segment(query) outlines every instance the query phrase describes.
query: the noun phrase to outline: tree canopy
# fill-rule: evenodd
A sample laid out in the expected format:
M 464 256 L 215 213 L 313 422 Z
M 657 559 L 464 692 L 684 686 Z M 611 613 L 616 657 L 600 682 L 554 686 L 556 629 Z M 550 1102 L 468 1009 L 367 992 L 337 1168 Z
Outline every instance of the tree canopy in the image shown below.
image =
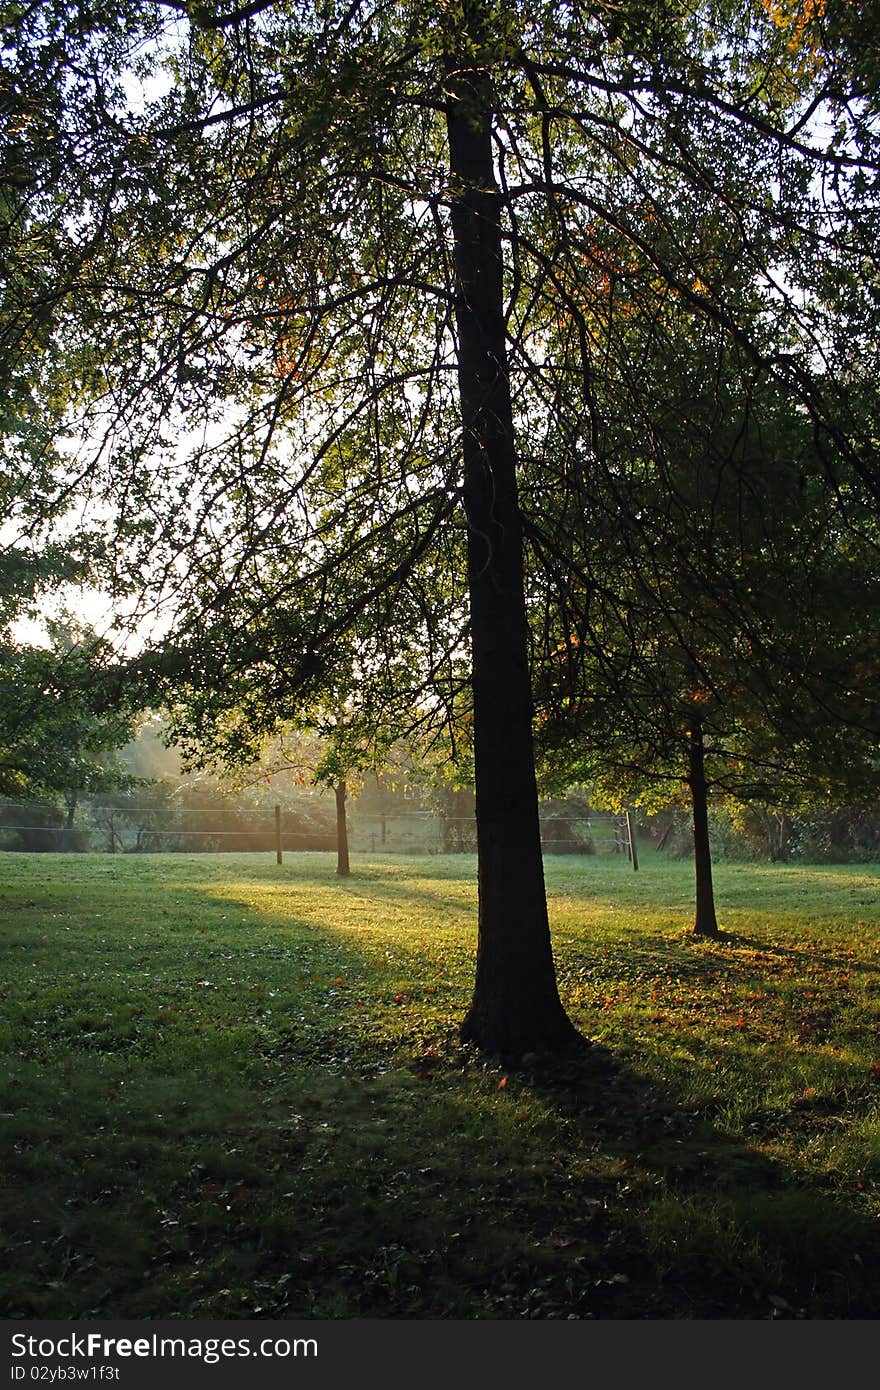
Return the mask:
M 118 674 L 111 646 L 87 629 L 57 623 L 50 624 L 51 648 L 8 642 L 0 646 L 0 794 L 14 798 L 46 797 L 63 801 L 71 826 L 79 798 L 88 792 L 111 791 L 135 781 L 117 760 L 116 753 L 132 739 L 138 715 L 129 702 L 120 704 L 116 697 Z

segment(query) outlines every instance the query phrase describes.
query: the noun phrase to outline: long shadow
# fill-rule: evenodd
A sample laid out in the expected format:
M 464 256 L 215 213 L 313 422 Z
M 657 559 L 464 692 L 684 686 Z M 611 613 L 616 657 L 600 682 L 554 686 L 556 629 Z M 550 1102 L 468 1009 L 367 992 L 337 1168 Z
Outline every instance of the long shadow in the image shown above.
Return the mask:
M 675 1080 L 664 1087 L 597 1045 L 579 1061 L 510 1075 L 456 1042 L 451 1021 L 425 1035 L 421 998 L 388 1003 L 380 1038 L 358 1022 L 376 990 L 387 992 L 388 973 L 345 936 L 290 916 L 280 937 L 277 920 L 207 886 L 175 886 L 171 902 L 144 899 L 143 914 L 108 925 L 112 882 L 60 910 L 56 893 L 39 932 L 27 921 L 3 940 L 11 971 L 26 983 L 3 1110 L 13 1158 L 2 1255 L 8 1316 L 263 1317 L 652 1317 L 873 1316 L 877 1270 L 874 1224 L 811 1182 L 806 1197 L 814 1226 L 827 1233 L 829 1270 L 810 1270 L 775 1215 L 802 1220 L 805 1178 L 733 1137 L 686 1103 Z M 34 888 L 27 908 L 40 921 L 40 889 Z
M 880 974 L 880 966 L 854 960 L 845 955 L 833 955 L 808 947 L 787 947 L 735 932 L 723 932 L 720 944 L 738 948 L 744 948 L 766 956 L 772 956 L 802 964 L 818 964 L 834 970 L 844 969 L 849 973 L 873 975 Z
M 709 1107 L 695 1107 L 675 1084 L 658 1082 L 600 1046 L 579 1061 L 530 1072 L 523 1082 L 588 1148 L 597 1145 L 620 1160 L 620 1176 L 607 1184 L 600 1211 L 594 1208 L 595 1187 L 582 1184 L 587 1208 L 579 1229 L 584 1238 L 603 1237 L 624 1279 L 595 1282 L 591 1316 L 619 1318 L 874 1318 L 880 1314 L 880 1257 L 873 1214 L 820 1187 L 815 1179 L 762 1151 L 757 1142 L 745 1142 L 716 1123 Z
M 838 956 L 809 947 L 788 947 L 728 930 L 710 941 L 679 933 L 665 935 L 658 929 L 650 947 L 639 946 L 629 939 L 584 943 L 583 956 L 626 962 L 630 973 L 659 968 L 667 969 L 674 964 L 675 973 L 684 978 L 714 978 L 741 963 L 737 958 L 737 951 L 752 951 L 756 957 L 773 957 L 800 965 L 817 965 L 854 974 L 874 975 L 880 973 L 880 965 L 854 960 L 842 952 Z M 578 934 L 570 926 L 560 937 L 562 949 L 576 955 L 579 949 L 572 938 Z M 745 964 L 759 974 L 761 963 L 759 958 Z

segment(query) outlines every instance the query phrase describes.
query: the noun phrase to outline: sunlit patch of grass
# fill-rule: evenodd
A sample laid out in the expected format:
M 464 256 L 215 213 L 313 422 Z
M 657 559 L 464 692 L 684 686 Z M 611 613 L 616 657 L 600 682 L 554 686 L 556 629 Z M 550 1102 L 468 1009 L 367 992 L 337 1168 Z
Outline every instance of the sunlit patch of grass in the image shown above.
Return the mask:
M 502 1317 L 865 1316 L 880 1312 L 875 1231 L 880 1209 L 880 1061 L 876 1029 L 880 968 L 880 871 L 866 865 L 820 868 L 720 865 L 716 874 L 723 939 L 704 943 L 690 937 L 690 866 L 650 856 L 635 875 L 621 856 L 548 859 L 546 871 L 561 995 L 594 1046 L 581 1069 L 507 1072 L 456 1041 L 473 978 L 476 896 L 472 856 L 367 860 L 339 883 L 331 856 L 150 856 L 0 856 L 2 942 L 0 1144 L 4 1155 L 0 1263 L 5 1310 L 12 1316 Z

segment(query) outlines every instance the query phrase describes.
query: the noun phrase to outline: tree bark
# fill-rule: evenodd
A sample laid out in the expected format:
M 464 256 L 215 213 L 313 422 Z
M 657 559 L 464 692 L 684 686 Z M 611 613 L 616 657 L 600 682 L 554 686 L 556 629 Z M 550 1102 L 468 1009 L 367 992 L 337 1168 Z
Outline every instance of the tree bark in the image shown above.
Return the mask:
M 492 155 L 490 86 L 485 72 L 463 69 L 449 61 L 447 124 L 453 197 L 451 213 L 456 279 L 455 319 L 458 337 L 458 379 L 461 409 L 471 631 L 479 909 L 478 947 L 474 995 L 460 1035 L 487 1051 L 513 1061 L 526 1054 L 564 1051 L 582 1042 L 559 1001 L 551 948 L 542 862 L 531 722 L 532 714 L 521 530 L 516 481 L 516 457 L 505 338 L 500 211 Z
M 715 912 L 711 854 L 708 825 L 708 800 L 705 773 L 704 745 L 701 721 L 695 717 L 689 738 L 689 773 L 688 782 L 692 800 L 696 898 L 694 933 L 699 936 L 718 937 L 720 933 Z
M 337 867 L 336 871 L 338 876 L 350 876 L 350 868 L 346 808 L 347 786 L 345 781 L 340 781 L 335 787 L 337 855 Z

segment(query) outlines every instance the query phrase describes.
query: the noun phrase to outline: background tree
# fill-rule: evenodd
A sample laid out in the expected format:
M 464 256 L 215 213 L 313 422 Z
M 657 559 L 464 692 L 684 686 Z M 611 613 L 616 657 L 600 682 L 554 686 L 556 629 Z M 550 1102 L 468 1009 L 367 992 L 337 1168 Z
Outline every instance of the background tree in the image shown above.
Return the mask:
M 322 716 L 318 709 L 301 714 L 297 725 L 287 727 L 273 723 L 276 732 L 258 749 L 254 725 L 245 719 L 246 738 L 238 740 L 234 762 L 211 751 L 214 744 L 193 744 L 191 722 L 185 720 L 189 751 L 186 766 L 218 769 L 225 782 L 239 790 L 282 777 L 292 778 L 296 785 L 328 789 L 333 793 L 335 808 L 335 835 L 338 877 L 348 877 L 351 873 L 347 811 L 348 797 L 366 771 L 372 770 L 379 755 L 376 744 L 370 749 L 352 739 L 342 711 Z M 223 723 L 226 733 L 238 713 L 227 711 Z M 178 708 L 178 720 L 185 716 Z
M 118 751 L 131 740 L 139 717 L 129 697 L 123 707 L 117 700 L 118 671 L 109 645 L 89 630 L 65 624 L 50 623 L 51 649 L 8 643 L 0 650 L 0 787 L 5 795 L 17 798 L 61 798 L 65 809 L 67 830 L 73 827 L 79 798 L 84 794 L 117 790 L 137 781 L 118 760 Z
M 803 414 L 773 383 L 749 371 L 721 338 L 697 340 L 689 314 L 682 326 L 675 311 L 643 319 L 635 306 L 624 329 L 630 348 L 651 333 L 655 376 L 641 382 L 619 441 L 602 466 L 585 465 L 572 438 L 566 460 L 569 507 L 535 517 L 535 545 L 553 544 L 557 575 L 536 610 L 543 648 L 540 740 L 544 757 L 560 776 L 588 781 L 607 805 L 661 805 L 685 787 L 693 818 L 698 935 L 717 935 L 708 834 L 708 797 L 711 789 L 737 799 L 805 805 L 819 797 L 865 795 L 877 774 L 871 758 L 880 724 L 875 647 L 880 594 L 872 568 L 872 514 L 842 464 L 833 489 Z M 623 492 L 638 525 L 596 527 L 587 518 L 616 516 Z M 571 536 L 571 552 L 560 554 L 559 532 Z M 842 514 L 835 492 L 847 486 L 847 511 Z M 552 492 L 554 507 L 566 493 L 565 479 Z

